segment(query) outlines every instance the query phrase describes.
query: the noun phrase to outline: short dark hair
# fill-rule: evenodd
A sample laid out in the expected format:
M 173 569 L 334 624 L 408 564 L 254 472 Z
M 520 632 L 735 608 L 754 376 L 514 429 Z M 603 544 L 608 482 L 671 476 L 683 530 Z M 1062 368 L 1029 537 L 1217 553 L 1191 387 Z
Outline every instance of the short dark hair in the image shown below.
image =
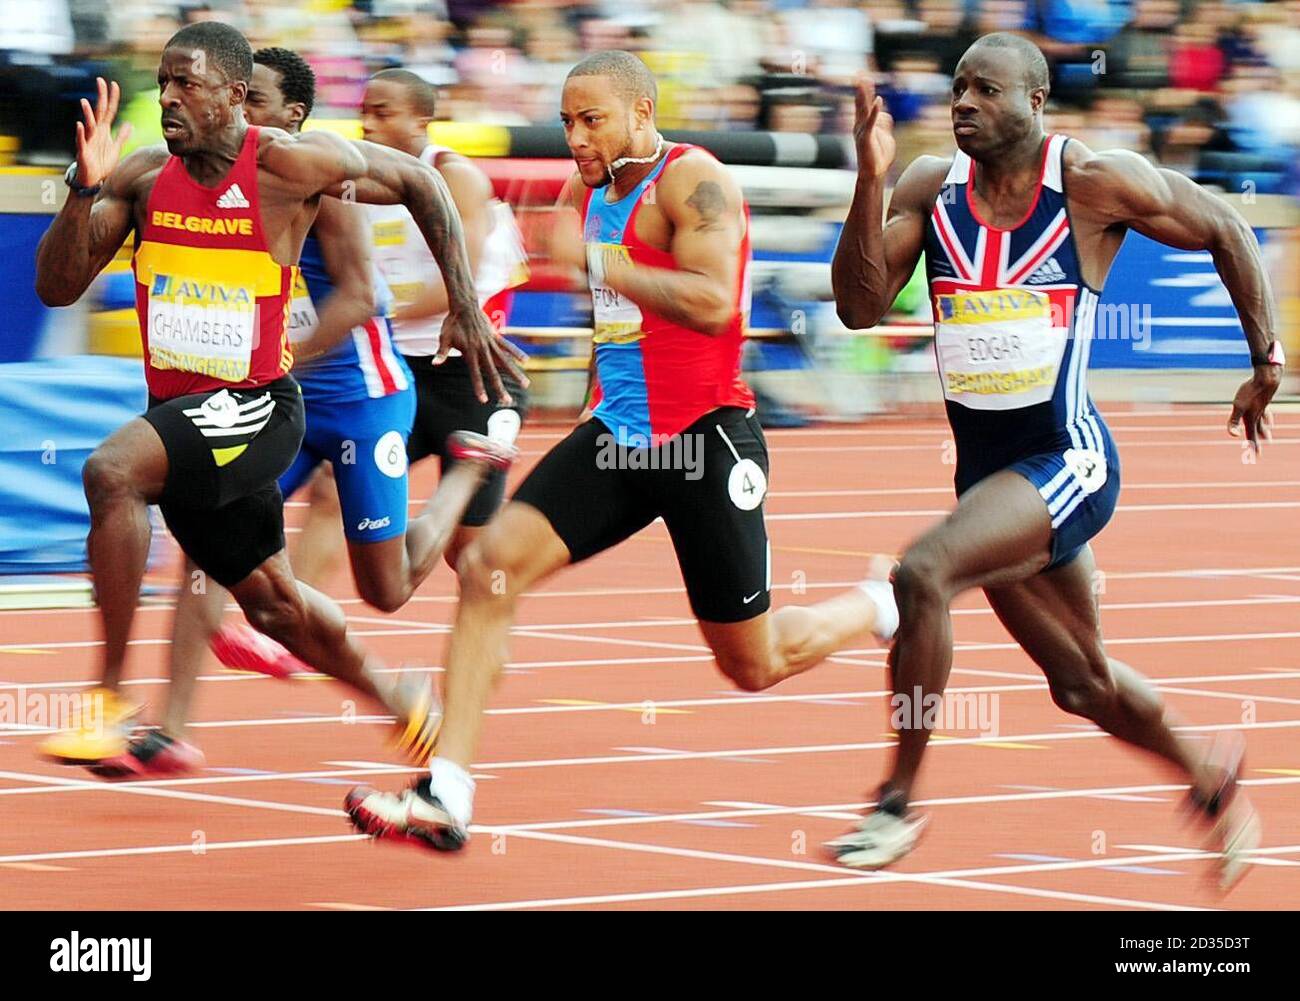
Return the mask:
M 1050 93 L 1050 76 L 1048 64 L 1040 49 L 1031 41 L 1023 36 L 1006 32 L 996 32 L 979 37 L 967 51 L 980 47 L 994 48 L 1015 51 L 1021 58 L 1024 71 L 1024 82 L 1028 92 L 1041 88 L 1045 93 Z
M 578 76 L 607 76 L 613 79 L 617 92 L 630 103 L 645 97 L 657 103 L 657 83 L 654 76 L 642 60 L 632 53 L 622 50 L 607 50 L 593 53 L 582 60 L 569 71 L 566 80 Z
M 204 51 L 231 81 L 241 81 L 247 83 L 251 77 L 253 62 L 252 48 L 246 38 L 235 28 L 222 22 L 206 20 L 187 25 L 175 33 L 166 44 L 165 49 L 184 48 Z
M 433 118 L 436 112 L 437 91 L 429 81 L 409 70 L 398 68 L 387 68 L 379 71 L 372 76 L 371 80 L 380 80 L 394 83 L 404 88 L 414 109 L 420 116 Z
M 304 118 L 310 115 L 314 105 L 315 87 L 315 73 L 303 57 L 291 50 L 279 47 L 266 47 L 253 52 L 253 62 L 276 71 L 280 76 L 280 90 L 286 102 L 303 104 L 305 108 Z

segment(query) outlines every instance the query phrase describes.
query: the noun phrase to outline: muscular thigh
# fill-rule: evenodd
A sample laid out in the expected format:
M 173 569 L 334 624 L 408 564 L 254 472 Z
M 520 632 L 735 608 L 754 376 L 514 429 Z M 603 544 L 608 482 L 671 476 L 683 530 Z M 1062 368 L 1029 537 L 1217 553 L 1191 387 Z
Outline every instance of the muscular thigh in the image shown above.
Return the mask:
M 1003 470 L 983 480 L 962 495 L 955 511 L 910 546 L 903 565 L 924 563 L 927 569 L 941 568 L 953 594 L 971 587 L 998 587 L 1026 579 L 1044 569 L 1050 563 L 1052 535 L 1050 517 L 1035 487 L 1023 475 Z
M 658 513 L 653 499 L 631 471 L 621 468 L 612 446 L 612 436 L 603 423 L 594 418 L 579 425 L 540 460 L 518 488 L 510 504 L 491 525 L 498 524 L 506 510 L 523 503 L 542 516 L 566 548 L 571 562 L 578 563 L 622 542 L 651 523 Z
M 1012 584 L 985 588 L 985 594 L 995 613 L 1013 638 L 1044 672 L 1051 683 L 1066 683 L 1096 672 L 1105 662 L 1101 638 L 1097 603 L 1093 585 L 1095 566 L 1090 547 L 1086 547 L 1068 564 Z
M 713 411 L 682 432 L 679 458 L 692 457 L 685 469 L 671 467 L 673 463 L 660 463 L 663 468 L 642 473 L 669 530 L 692 609 L 699 621 L 729 627 L 716 630 L 720 635 L 762 633 L 764 626 L 747 629 L 740 624 L 759 619 L 770 607 L 770 552 L 763 507 L 769 469 L 768 451 L 757 416 L 730 406 Z M 670 445 L 657 450 L 673 456 Z

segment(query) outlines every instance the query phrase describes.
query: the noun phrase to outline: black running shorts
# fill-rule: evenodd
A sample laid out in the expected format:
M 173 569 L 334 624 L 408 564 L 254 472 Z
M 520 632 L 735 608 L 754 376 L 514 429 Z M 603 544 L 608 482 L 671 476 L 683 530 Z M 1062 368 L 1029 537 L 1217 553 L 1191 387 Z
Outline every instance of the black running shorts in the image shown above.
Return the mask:
M 662 517 L 670 534 L 693 612 L 702 621 L 723 623 L 745 621 L 766 612 L 770 605 L 770 551 L 762 512 L 768 473 L 768 452 L 760 424 L 752 411 L 727 406 L 710 412 L 658 448 L 628 448 L 597 418 L 579 425 L 537 464 L 512 497 L 542 512 L 569 550 L 571 562 L 577 563 L 615 545 Z
M 168 528 L 192 562 L 227 589 L 241 582 L 268 558 L 284 548 L 283 504 L 277 481 L 297 455 L 305 430 L 302 397 L 297 383 L 287 375 L 266 386 L 244 390 L 215 390 L 162 401 L 150 398 L 150 408 L 143 416 L 162 438 L 170 466 L 159 505 Z

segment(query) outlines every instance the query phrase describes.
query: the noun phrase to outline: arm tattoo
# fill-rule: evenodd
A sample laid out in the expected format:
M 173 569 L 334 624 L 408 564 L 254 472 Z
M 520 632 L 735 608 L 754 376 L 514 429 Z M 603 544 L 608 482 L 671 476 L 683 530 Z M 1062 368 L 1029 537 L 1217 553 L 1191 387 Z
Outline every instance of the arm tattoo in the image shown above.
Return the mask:
M 720 217 L 726 206 L 726 200 L 719 183 L 705 180 L 699 183 L 692 194 L 687 200 L 687 204 L 694 208 L 701 218 L 695 227 L 696 232 L 705 232 L 721 229 Z

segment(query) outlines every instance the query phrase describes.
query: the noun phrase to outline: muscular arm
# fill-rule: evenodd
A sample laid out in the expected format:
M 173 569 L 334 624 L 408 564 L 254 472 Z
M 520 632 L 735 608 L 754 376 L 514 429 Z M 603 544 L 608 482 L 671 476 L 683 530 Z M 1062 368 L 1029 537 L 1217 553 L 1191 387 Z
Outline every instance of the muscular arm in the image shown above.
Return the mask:
M 549 221 L 548 240 L 546 252 L 552 266 L 558 270 L 565 271 L 574 291 L 588 291 L 586 250 L 582 235 L 581 207 L 585 194 L 580 177 L 576 171 L 566 182 L 559 195 Z
M 859 175 L 852 202 L 832 260 L 832 285 L 839 319 L 850 329 L 866 329 L 878 323 L 911 277 L 922 251 L 927 220 L 948 165 L 939 157 L 922 156 L 908 166 L 895 186 L 887 218 L 882 225 L 884 177 Z
M 300 189 L 305 199 L 319 192 L 352 202 L 405 205 L 421 230 L 440 269 L 448 294 L 448 306 L 452 313 L 479 309 L 470 265 L 466 253 L 466 238 L 447 184 L 436 170 L 406 153 L 364 141 L 349 142 L 321 129 L 293 136 L 273 130 L 265 130 L 271 137 L 261 154 L 261 165 Z
M 1256 238 L 1248 223 L 1232 206 L 1175 171 L 1156 168 L 1138 154 L 1117 150 L 1094 155 L 1071 169 L 1066 179 L 1073 213 L 1105 226 L 1126 226 L 1154 240 L 1184 250 L 1208 250 L 1237 311 L 1252 355 L 1262 357 L 1275 336 L 1276 322 L 1272 292 Z
M 311 337 L 294 348 L 296 360 L 305 361 L 327 354 L 355 327 L 366 322 L 375 312 L 369 237 L 362 208 L 327 197 L 322 199 L 312 232 L 319 242 L 324 266 L 334 290 L 319 308 L 317 326 Z
M 438 169 L 447 186 L 462 223 L 466 250 L 472 272 L 477 274 L 485 242 L 491 227 L 490 207 L 493 193 L 490 181 L 480 170 L 467 160 L 457 157 L 447 157 Z M 396 316 L 398 320 L 413 320 L 442 314 L 448 310 L 448 295 L 440 273 L 433 273 L 415 300 L 397 311 Z
M 688 156 L 677 162 L 670 178 L 659 181 L 656 202 L 674 227 L 669 249 L 678 270 L 642 266 L 610 268 L 606 274 L 606 284 L 639 305 L 681 325 L 711 336 L 721 334 L 729 325 L 736 309 L 740 256 L 745 224 L 740 190 L 724 167 L 712 158 Z
M 549 240 L 547 254 L 553 267 L 568 269 L 574 291 L 588 291 L 586 248 L 583 239 L 580 205 L 585 196 L 579 174 L 575 171 L 564 184 L 557 199 L 548 236 Z M 592 343 L 589 358 L 586 387 L 578 420 L 579 424 L 589 419 L 594 409 L 593 396 L 597 385 L 596 352 Z
M 512 400 L 502 381 L 502 372 L 511 375 L 526 387 L 528 380 L 517 364 L 524 355 L 505 338 L 498 338 L 479 306 L 461 223 L 445 182 L 437 171 L 406 153 L 362 141 L 349 143 L 325 131 L 313 131 L 297 137 L 268 129 L 268 147 L 261 150 L 261 164 L 278 175 L 305 199 L 322 192 L 349 201 L 386 204 L 402 203 L 418 225 L 440 269 L 448 296 L 448 313 L 439 358 L 456 346 L 467 359 L 472 388 L 482 403 L 487 401 L 483 378 L 485 371 L 498 400 L 508 406 Z
M 70 194 L 38 245 L 36 260 L 36 293 L 46 306 L 66 306 L 78 300 L 99 272 L 110 262 L 134 227 L 134 185 L 141 175 L 154 167 L 165 150 L 153 147 L 138 150 L 126 158 L 105 180 L 100 192 L 92 199 Z

